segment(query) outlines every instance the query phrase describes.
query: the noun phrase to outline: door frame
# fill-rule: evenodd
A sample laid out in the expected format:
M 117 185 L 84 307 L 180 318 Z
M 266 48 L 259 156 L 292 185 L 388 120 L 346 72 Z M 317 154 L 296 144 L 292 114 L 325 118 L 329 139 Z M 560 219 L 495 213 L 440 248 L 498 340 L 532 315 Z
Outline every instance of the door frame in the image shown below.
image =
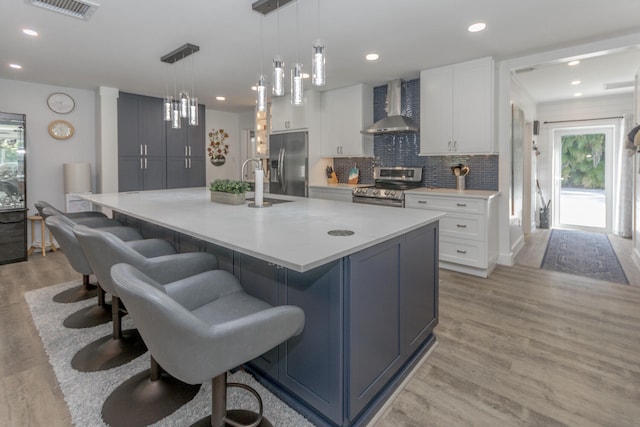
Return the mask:
M 573 124 L 567 123 L 566 125 L 552 129 L 553 159 L 552 180 L 553 178 L 552 205 L 552 227 L 557 227 L 590 231 L 611 233 L 613 221 L 613 200 L 614 184 L 613 175 L 615 147 L 615 140 L 619 127 L 619 123 L 613 120 L 603 120 L 587 125 L 577 122 Z M 604 228 L 573 225 L 560 223 L 560 202 L 562 155 L 562 146 L 561 137 L 566 135 L 587 134 L 592 133 L 605 133 L 605 209 L 606 224 Z

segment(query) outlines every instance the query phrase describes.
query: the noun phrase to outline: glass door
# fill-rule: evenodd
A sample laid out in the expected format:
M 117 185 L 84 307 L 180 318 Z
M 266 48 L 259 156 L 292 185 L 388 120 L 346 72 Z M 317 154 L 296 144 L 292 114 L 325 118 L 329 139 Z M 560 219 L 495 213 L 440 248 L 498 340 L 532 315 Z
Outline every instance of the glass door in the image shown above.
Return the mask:
M 0 113 L 0 210 L 13 209 L 22 209 L 26 208 L 25 160 L 25 120 L 24 115 L 18 114 Z
M 598 231 L 611 232 L 611 194 L 613 155 L 613 126 L 599 126 L 597 127 L 578 127 L 555 130 L 554 135 L 554 174 L 555 182 L 553 210 L 554 225 L 565 228 L 577 228 Z

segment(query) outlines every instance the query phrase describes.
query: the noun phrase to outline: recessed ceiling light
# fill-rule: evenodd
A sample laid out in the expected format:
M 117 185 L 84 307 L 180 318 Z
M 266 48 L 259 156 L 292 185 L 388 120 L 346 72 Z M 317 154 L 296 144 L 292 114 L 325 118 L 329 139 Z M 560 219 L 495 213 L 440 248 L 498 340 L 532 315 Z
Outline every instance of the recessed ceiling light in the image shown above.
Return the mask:
M 14 69 L 22 69 L 22 66 L 19 64 L 11 63 L 13 64 L 9 64 L 10 67 Z
M 582 93 L 576 93 L 575 92 L 574 97 L 578 97 L 582 96 Z
M 38 36 L 38 32 L 34 30 L 26 28 L 21 31 L 26 35 L 31 36 Z
M 571 85 L 578 85 L 582 82 L 579 80 L 575 80 L 571 82 Z
M 220 101 L 224 101 L 227 99 L 223 96 L 216 96 L 216 100 Z
M 483 31 L 485 28 L 486 30 L 486 23 L 480 22 L 472 24 L 468 27 L 468 31 L 471 32 L 476 32 Z
M 375 53 L 370 53 L 365 56 L 366 60 L 373 61 L 377 60 L 379 59 L 379 55 Z
M 579 64 L 581 62 L 578 60 L 573 60 L 568 63 L 569 66 L 574 66 Z
M 303 73 L 302 75 L 303 79 L 307 79 L 311 76 L 307 73 Z
M 251 89 L 251 90 L 256 91 L 257 91 L 257 87 L 256 86 L 252 86 Z

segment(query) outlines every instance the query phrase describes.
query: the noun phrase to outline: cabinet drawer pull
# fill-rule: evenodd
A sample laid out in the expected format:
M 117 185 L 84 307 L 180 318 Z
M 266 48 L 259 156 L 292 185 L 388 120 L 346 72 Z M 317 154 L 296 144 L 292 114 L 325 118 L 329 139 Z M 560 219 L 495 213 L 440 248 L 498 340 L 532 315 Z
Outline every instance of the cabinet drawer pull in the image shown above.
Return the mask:
M 458 249 L 455 251 L 460 254 L 465 254 L 468 252 L 463 250 Z
M 428 202 L 424 200 L 419 200 L 418 203 L 421 204 L 427 204 Z
M 457 203 L 457 206 L 460 207 L 465 207 L 468 205 L 465 203 Z
M 188 162 L 186 158 L 184 160 L 184 168 L 187 169 L 188 167 Z
M 457 224 L 457 227 L 460 228 L 467 228 L 467 225 L 465 224 Z
M 144 169 L 143 163 L 143 159 L 141 157 L 140 159 L 140 169 Z
M 144 161 L 144 169 L 147 169 L 147 159 L 145 156 Z
M 143 151 L 143 146 L 144 145 L 140 144 L 140 155 L 142 156 L 144 152 Z

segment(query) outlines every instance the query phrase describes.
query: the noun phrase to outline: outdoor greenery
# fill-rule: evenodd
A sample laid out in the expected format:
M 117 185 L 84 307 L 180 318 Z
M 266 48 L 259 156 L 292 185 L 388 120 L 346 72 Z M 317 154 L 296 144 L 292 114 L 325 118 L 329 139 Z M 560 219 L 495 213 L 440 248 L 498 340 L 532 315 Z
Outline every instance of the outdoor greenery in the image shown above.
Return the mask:
M 582 135 L 573 135 L 563 136 L 561 140 L 562 146 L 562 188 L 604 189 L 604 171 L 605 163 L 604 158 L 605 138 L 605 134 L 586 134 Z
M 240 181 L 225 179 L 217 179 L 210 183 L 210 191 L 215 191 L 235 194 L 239 194 L 244 193 L 250 190 L 250 186 L 248 183 Z

